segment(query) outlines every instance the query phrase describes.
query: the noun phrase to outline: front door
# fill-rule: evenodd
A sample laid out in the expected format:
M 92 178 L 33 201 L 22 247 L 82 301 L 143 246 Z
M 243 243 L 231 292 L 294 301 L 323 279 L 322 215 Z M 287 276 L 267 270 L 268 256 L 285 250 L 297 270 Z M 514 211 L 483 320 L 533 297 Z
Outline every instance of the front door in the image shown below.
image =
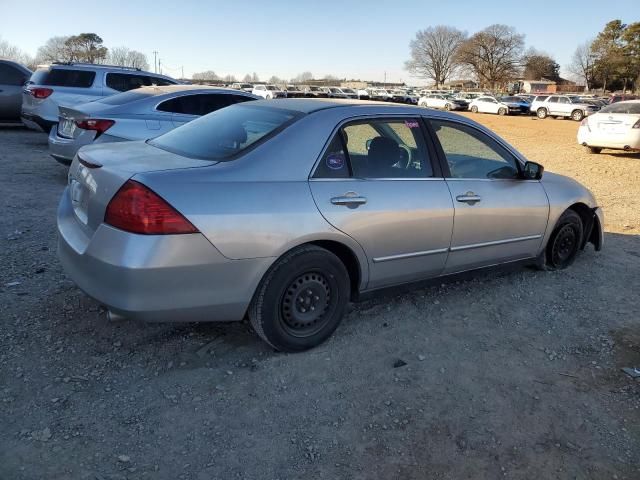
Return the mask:
M 444 272 L 452 273 L 489 265 L 534 257 L 538 252 L 547 226 L 549 207 L 547 196 L 539 181 L 520 179 L 520 167 L 518 162 L 507 149 L 478 129 L 452 121 L 430 120 L 438 141 L 437 146 L 449 171 L 447 181 L 455 207 L 454 228 L 449 255 Z
M 450 244 L 453 224 L 453 205 L 446 182 L 440 175 L 436 176 L 431 161 L 435 155 L 430 153 L 423 134 L 423 124 L 418 118 L 396 118 L 359 120 L 345 125 L 335 135 L 320 161 L 310 181 L 311 190 L 319 210 L 328 222 L 357 241 L 363 248 L 368 258 L 370 275 L 367 288 L 371 289 L 439 275 L 443 271 Z

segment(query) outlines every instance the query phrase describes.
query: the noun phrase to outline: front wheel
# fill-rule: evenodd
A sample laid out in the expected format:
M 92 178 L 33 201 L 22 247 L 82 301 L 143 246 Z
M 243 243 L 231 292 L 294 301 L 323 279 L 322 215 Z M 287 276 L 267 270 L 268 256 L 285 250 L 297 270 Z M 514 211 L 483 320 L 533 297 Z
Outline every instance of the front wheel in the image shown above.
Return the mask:
M 502 116 L 506 115 L 507 111 L 505 108 L 501 107 L 498 111 L 498 114 Z
M 451 105 L 448 103 L 445 104 L 445 109 L 446 111 L 450 111 L 451 109 Z
M 540 119 L 544 119 L 547 117 L 548 113 L 546 109 L 544 108 L 539 108 L 536 113 L 538 118 Z
M 541 257 L 540 266 L 546 270 L 557 270 L 566 268 L 574 262 L 581 245 L 583 234 L 583 225 L 581 217 L 574 210 L 567 210 L 562 214 L 555 227 L 548 242 L 547 246 Z
M 588 153 L 593 154 L 597 154 L 601 153 L 602 149 L 601 147 L 593 147 L 589 146 L 588 148 L 587 146 L 588 152 Z
M 476 113 L 478 113 L 478 107 L 474 105 L 474 106 L 471 107 L 471 112 Z
M 254 329 L 260 337 L 277 350 L 288 352 L 300 352 L 314 347 L 325 341 L 336 329 L 342 318 L 349 299 L 350 285 L 348 273 L 344 265 L 336 255 L 320 247 L 310 245 L 297 248 L 286 254 L 275 263 L 267 273 L 257 290 L 249 308 L 249 318 Z

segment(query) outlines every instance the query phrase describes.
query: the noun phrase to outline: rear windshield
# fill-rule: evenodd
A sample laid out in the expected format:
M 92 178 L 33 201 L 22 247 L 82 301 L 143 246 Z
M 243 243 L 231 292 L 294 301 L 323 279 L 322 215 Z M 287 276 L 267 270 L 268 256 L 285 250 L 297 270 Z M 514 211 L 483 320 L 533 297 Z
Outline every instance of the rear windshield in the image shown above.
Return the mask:
M 109 105 L 121 105 L 153 96 L 158 94 L 158 92 L 153 90 L 139 91 L 141 90 L 133 90 L 125 92 L 100 98 L 98 102 Z
M 92 85 L 96 75 L 97 74 L 92 71 L 67 69 L 54 68 L 56 69 L 38 69 L 31 77 L 30 82 L 36 85 L 57 86 L 83 88 L 87 88 Z
M 223 161 L 231 158 L 273 133 L 285 127 L 295 119 L 298 114 L 290 111 L 272 108 L 261 107 L 253 107 L 246 105 L 234 105 L 214 112 L 199 118 L 154 139 L 149 141 L 150 144 L 162 149 L 188 157 L 214 161 Z
M 635 102 L 631 103 L 624 102 L 620 102 L 603 107 L 600 111 L 600 113 L 623 114 L 640 114 L 640 103 Z

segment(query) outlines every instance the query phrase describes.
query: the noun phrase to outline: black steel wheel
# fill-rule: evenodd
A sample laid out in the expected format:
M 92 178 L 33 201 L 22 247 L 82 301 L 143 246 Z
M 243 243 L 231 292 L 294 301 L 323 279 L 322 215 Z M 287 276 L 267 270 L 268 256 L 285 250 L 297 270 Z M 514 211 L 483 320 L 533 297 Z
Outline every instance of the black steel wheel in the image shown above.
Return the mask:
M 567 210 L 562 215 L 558 221 L 546 247 L 545 258 L 545 268 L 552 270 L 563 269 L 571 265 L 574 261 L 581 247 L 583 234 L 583 226 L 581 218 L 574 210 Z
M 349 275 L 343 263 L 337 256 L 325 249 L 312 245 L 307 245 L 295 249 L 281 257 L 268 271 L 257 290 L 249 308 L 249 318 L 254 329 L 260 337 L 279 351 L 296 352 L 315 347 L 324 341 L 335 331 L 341 320 L 350 297 L 350 284 Z

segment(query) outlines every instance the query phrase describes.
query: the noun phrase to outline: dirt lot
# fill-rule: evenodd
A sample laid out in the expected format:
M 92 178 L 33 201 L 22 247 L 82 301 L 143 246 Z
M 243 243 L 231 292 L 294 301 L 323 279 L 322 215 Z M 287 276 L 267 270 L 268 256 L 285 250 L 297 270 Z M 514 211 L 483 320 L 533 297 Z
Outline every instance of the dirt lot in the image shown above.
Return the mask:
M 0 306 L 0 479 L 310 479 L 499 479 L 640 479 L 640 383 L 621 372 L 620 367 L 640 366 L 640 320 L 638 309 L 640 258 L 640 155 L 616 153 L 589 156 L 575 144 L 576 122 L 474 115 L 549 170 L 573 176 L 593 190 L 606 212 L 606 248 L 597 254 L 589 247 L 569 270 L 553 273 L 521 269 L 384 297 L 354 306 L 330 342 L 308 353 L 293 355 L 273 353 L 244 325 L 141 325 L 129 322 L 109 323 L 102 308 L 84 296 L 64 275 L 56 259 L 55 208 L 65 182 L 65 169 L 46 155 L 46 135 L 15 129 L 0 129 Z

